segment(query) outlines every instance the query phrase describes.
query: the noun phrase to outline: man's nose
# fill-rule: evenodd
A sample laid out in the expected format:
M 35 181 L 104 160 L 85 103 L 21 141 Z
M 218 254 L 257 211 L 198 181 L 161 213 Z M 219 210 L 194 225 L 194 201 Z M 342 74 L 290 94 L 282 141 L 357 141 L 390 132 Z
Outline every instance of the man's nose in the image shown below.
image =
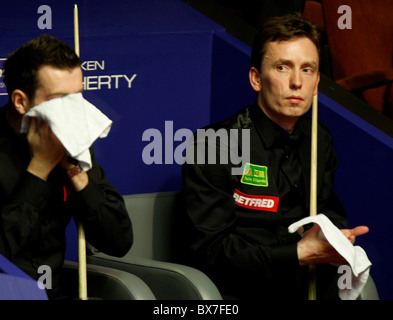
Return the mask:
M 291 74 L 290 80 L 290 84 L 289 84 L 291 89 L 300 89 L 302 85 L 301 72 L 297 70 L 293 70 Z

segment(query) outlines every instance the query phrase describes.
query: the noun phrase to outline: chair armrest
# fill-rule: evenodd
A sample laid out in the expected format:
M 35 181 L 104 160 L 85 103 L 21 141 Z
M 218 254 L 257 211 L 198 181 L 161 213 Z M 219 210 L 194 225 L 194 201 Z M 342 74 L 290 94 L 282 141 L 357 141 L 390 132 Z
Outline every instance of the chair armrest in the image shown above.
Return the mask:
M 156 298 L 146 283 L 136 276 L 128 272 L 103 266 L 87 264 L 87 287 L 89 299 L 118 300 L 155 300 Z M 65 261 L 62 269 L 61 284 L 64 294 L 75 299 L 78 297 L 78 281 L 79 277 L 78 268 L 78 263 L 70 261 Z
M 376 70 L 354 75 L 335 81 L 347 90 L 350 91 L 362 90 L 374 88 L 387 84 L 393 81 L 393 68 L 385 70 Z
M 201 271 L 191 267 L 174 263 L 158 261 L 145 258 L 136 257 L 116 258 L 99 253 L 95 255 L 87 257 L 89 263 L 123 270 L 134 274 L 143 280 L 151 289 L 157 299 L 162 300 L 222 300 L 222 296 L 213 282 Z

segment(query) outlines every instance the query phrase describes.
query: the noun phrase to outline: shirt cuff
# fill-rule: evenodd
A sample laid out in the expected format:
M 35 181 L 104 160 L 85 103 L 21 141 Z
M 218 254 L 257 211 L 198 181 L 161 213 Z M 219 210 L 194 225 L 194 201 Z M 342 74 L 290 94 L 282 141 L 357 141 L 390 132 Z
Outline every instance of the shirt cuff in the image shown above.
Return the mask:
M 281 264 L 285 263 L 299 265 L 297 250 L 297 243 L 292 243 L 294 244 L 282 244 L 272 248 L 271 251 L 271 258 L 273 263 L 277 264 Z
M 76 194 L 78 198 L 89 210 L 85 211 L 84 210 L 81 212 L 95 212 L 100 205 L 101 202 L 100 199 L 103 199 L 105 195 L 104 194 L 103 192 L 96 184 L 91 181 L 89 181 L 89 182 L 85 188 L 78 192 Z

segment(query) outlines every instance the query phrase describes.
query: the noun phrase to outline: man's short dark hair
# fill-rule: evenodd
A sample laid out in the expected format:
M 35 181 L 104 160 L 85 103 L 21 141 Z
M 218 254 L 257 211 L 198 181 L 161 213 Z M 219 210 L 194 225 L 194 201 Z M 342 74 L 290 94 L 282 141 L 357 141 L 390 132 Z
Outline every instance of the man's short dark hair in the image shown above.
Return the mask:
M 318 51 L 320 57 L 320 33 L 316 25 L 306 19 L 302 18 L 300 14 L 287 14 L 285 15 L 272 17 L 266 22 L 257 34 L 254 40 L 251 57 L 251 67 L 255 67 L 257 70 L 261 70 L 262 60 L 266 51 L 267 45 L 269 42 L 280 41 L 287 41 L 291 39 L 303 37 L 309 38 L 315 45 Z
M 51 66 L 60 69 L 72 69 L 81 65 L 81 61 L 73 49 L 68 46 L 67 44 L 52 36 L 46 35 L 41 35 L 31 40 L 9 55 L 3 66 L 4 72 L 4 81 L 10 98 L 12 93 L 16 89 L 22 90 L 26 94 L 31 102 L 34 98 L 35 92 L 39 84 L 37 77 L 38 72 L 42 66 Z

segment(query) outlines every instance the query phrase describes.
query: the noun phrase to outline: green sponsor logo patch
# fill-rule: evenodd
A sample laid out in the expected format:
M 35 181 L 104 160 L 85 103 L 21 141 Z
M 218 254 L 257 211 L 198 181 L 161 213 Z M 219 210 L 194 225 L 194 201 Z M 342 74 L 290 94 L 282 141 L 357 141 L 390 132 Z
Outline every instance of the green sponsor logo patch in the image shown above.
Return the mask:
M 257 186 L 267 187 L 268 185 L 267 167 L 266 166 L 262 166 L 249 163 L 246 163 L 241 180 L 241 183 Z

